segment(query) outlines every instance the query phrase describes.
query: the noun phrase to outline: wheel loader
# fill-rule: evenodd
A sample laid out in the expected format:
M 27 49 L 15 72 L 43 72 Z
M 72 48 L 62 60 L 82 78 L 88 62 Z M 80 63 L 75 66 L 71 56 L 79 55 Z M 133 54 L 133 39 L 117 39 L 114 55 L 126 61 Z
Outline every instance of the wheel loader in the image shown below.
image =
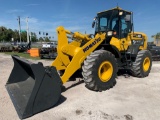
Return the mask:
M 33 63 L 18 56 L 12 56 L 14 62 L 14 66 L 12 71 L 6 84 L 6 88 L 10 96 L 19 116 L 21 119 L 29 117 L 35 114 L 55 106 L 58 102 L 60 98 L 61 94 L 61 89 L 62 85 L 66 83 L 77 71 L 81 71 L 86 88 L 95 91 L 104 91 L 109 89 L 113 87 L 116 83 L 116 79 L 117 73 L 119 69 L 124 69 L 130 71 L 133 76 L 142 78 L 148 76 L 150 72 L 152 64 L 151 53 L 147 49 L 147 35 L 143 33 L 134 31 L 133 22 L 133 13 L 129 11 L 124 10 L 119 7 L 115 7 L 115 8 L 98 13 L 94 20 L 91 27 L 95 28 L 95 34 L 84 34 L 77 32 L 73 32 L 66 30 L 63 26 L 59 26 L 56 30 L 57 30 L 58 40 L 57 51 L 57 55 L 56 59 L 52 62 L 51 66 L 45 66 L 41 63 Z M 69 37 L 73 41 L 69 43 Z

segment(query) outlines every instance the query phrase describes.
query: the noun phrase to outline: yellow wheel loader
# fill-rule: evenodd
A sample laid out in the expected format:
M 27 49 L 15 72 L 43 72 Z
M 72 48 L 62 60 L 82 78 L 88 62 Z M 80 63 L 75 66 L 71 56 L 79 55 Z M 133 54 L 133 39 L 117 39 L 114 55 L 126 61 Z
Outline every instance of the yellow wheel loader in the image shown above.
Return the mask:
M 6 87 L 15 107 L 20 118 L 26 118 L 31 116 L 35 114 L 55 106 L 60 98 L 61 94 L 61 86 L 65 83 L 78 71 L 82 72 L 83 79 L 87 88 L 91 90 L 98 91 L 104 91 L 113 87 L 116 83 L 116 79 L 117 73 L 119 69 L 124 69 L 128 70 L 136 77 L 145 77 L 149 75 L 151 68 L 152 64 L 151 53 L 147 49 L 147 37 L 144 33 L 138 32 L 134 32 L 133 21 L 133 16 L 132 12 L 127 11 L 117 7 L 112 9 L 98 13 L 93 22 L 91 26 L 95 28 L 95 35 L 82 34 L 78 32 L 72 32 L 68 30 L 61 26 L 57 28 L 58 41 L 57 52 L 58 55 L 51 65 L 51 66 L 44 67 L 42 63 L 36 64 L 28 61 L 17 56 L 12 56 L 14 62 L 14 66 L 7 83 Z M 68 38 L 71 38 L 72 42 L 69 42 Z

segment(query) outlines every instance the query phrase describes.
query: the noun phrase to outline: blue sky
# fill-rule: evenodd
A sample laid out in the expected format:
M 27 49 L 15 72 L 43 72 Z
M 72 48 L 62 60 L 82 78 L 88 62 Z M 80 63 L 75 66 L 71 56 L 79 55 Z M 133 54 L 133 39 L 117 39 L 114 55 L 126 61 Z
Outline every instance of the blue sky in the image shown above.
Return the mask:
M 129 11 L 133 11 L 134 15 L 134 25 L 135 31 L 140 31 L 145 33 L 148 35 L 149 41 L 152 41 L 151 35 L 155 34 L 160 31 L 160 9 L 159 11 L 160 4 L 160 0 L 104 0 L 1 0 L 0 9 L 1 13 L 0 20 L 0 26 L 4 26 L 8 28 L 14 29 L 18 29 L 18 25 L 17 16 L 21 16 L 21 27 L 24 31 L 26 28 L 26 23 L 25 21 L 26 17 L 29 17 L 29 27 L 30 31 L 38 33 L 40 31 L 49 33 L 49 36 L 54 36 L 55 40 L 57 37 L 56 32 L 56 28 L 61 25 L 65 27 L 65 28 L 74 32 L 74 31 L 78 31 L 83 33 L 87 32 L 88 33 L 94 33 L 94 29 L 91 26 L 93 19 L 96 15 L 96 13 L 105 10 L 115 7 L 118 3 L 120 7 L 124 9 Z

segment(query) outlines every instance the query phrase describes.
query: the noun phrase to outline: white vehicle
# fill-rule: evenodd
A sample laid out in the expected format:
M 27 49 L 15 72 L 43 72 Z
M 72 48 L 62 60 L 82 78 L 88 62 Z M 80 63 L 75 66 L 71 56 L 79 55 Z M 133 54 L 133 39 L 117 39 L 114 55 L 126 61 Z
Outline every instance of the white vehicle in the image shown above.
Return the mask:
M 54 43 L 44 43 L 46 44 L 42 44 L 42 48 L 55 48 L 56 46 L 56 44 Z

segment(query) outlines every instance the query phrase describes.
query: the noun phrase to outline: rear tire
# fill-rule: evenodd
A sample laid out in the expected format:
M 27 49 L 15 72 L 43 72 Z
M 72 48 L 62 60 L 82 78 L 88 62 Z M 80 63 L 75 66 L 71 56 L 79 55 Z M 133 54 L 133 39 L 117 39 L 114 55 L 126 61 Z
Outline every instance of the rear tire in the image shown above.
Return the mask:
M 133 76 L 137 77 L 141 77 L 142 78 L 148 76 L 150 72 L 152 64 L 152 57 L 150 51 L 146 50 L 142 50 L 138 52 L 135 62 L 133 62 L 133 65 L 131 71 L 133 75 Z
M 116 59 L 114 55 L 111 52 L 103 50 L 98 50 L 93 52 L 87 57 L 88 58 L 84 61 L 84 65 L 82 67 L 82 72 L 83 78 L 87 88 L 91 90 L 98 91 L 103 91 L 111 88 L 116 84 L 116 80 L 115 80 L 117 73 L 118 70 L 117 65 Z
M 40 59 L 43 59 L 44 58 L 43 55 L 40 55 Z

